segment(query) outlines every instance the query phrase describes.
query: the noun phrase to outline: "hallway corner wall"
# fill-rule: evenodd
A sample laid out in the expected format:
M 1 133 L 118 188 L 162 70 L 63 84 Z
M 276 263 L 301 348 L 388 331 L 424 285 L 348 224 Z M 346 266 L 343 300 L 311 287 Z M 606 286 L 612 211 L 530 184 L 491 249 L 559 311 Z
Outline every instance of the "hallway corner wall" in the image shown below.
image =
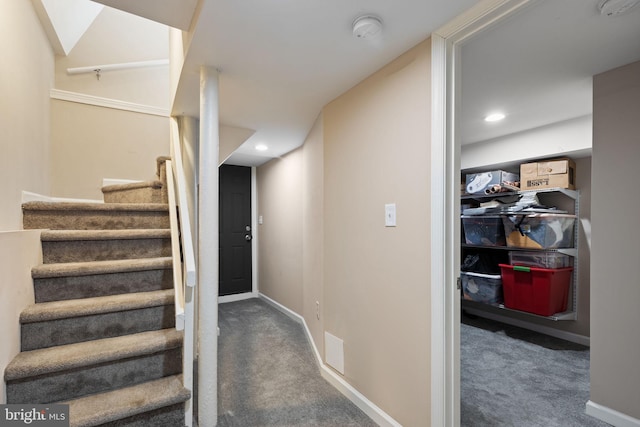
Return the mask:
M 46 194 L 50 191 L 50 171 L 49 167 L 50 145 L 50 113 L 49 92 L 54 82 L 54 53 L 30 1 L 11 1 L 3 3 L 0 19 L 0 49 L 3 53 L 3 58 L 0 64 L 0 125 L 2 156 L 0 156 L 0 198 L 2 205 L 0 212 L 0 230 L 18 230 L 22 228 L 21 198 L 24 191 Z
M 275 159 L 257 168 L 258 215 L 264 220 L 258 224 L 258 280 L 260 292 L 298 314 L 303 314 L 302 230 L 302 149 L 299 148 L 280 158 Z
M 640 230 L 637 221 L 640 204 L 634 173 L 640 163 L 640 146 L 637 139 L 640 132 L 640 61 L 594 76 L 594 127 L 592 169 L 592 212 L 591 311 L 591 401 L 610 409 L 640 420 L 640 408 L 638 396 L 640 348 L 640 311 L 638 307 L 640 296 L 637 267 L 638 263 L 637 243 L 640 239 Z
M 306 139 L 303 149 L 302 157 L 303 169 L 303 188 L 302 205 L 303 221 L 302 225 L 303 251 L 303 310 L 302 315 L 314 341 L 316 347 L 324 361 L 324 329 L 325 307 L 323 287 L 324 281 L 324 219 L 323 215 L 324 197 L 324 178 L 323 137 L 323 116 L 320 114 Z
M 431 338 L 430 311 L 430 190 L 431 44 L 429 39 L 408 51 L 324 107 L 324 274 L 325 330 L 344 341 L 344 379 L 402 425 L 417 426 L 430 419 L 430 344 Z M 395 203 L 397 210 L 397 227 L 385 227 L 385 204 Z
M 430 40 L 425 40 L 324 107 L 301 148 L 257 168 L 258 214 L 264 222 L 259 226 L 259 291 L 303 317 L 324 361 L 324 331 L 344 340 L 345 374 L 340 378 L 403 426 L 423 425 L 430 417 L 430 330 L 430 171 L 431 63 Z M 384 227 L 384 206 L 396 202 L 398 225 L 394 227 Z

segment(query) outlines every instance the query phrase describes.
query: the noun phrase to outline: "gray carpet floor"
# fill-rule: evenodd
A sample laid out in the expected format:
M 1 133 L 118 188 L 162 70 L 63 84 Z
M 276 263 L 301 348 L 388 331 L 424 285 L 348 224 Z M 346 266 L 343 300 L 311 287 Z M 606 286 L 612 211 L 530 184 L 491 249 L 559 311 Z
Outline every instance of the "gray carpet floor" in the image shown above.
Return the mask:
M 602 427 L 610 425 L 585 414 L 585 405 L 589 398 L 589 348 L 580 345 L 489 320 L 464 315 L 460 333 L 461 367 L 461 426 L 468 427 L 507 426 L 512 427 Z
M 362 426 L 378 426 L 371 419 L 332 386 L 322 378 L 311 348 L 301 325 L 258 298 L 243 301 L 221 304 L 219 308 L 219 324 L 221 332 L 219 339 L 219 350 L 218 427 L 294 426 L 335 427 Z

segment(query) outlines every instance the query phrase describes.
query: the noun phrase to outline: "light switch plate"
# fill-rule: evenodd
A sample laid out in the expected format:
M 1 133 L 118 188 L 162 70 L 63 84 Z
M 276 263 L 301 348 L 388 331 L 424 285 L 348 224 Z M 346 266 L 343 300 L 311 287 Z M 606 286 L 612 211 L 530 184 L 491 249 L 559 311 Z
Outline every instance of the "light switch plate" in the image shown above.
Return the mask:
M 388 227 L 395 227 L 396 225 L 396 206 L 395 202 L 390 204 L 385 204 L 385 226 Z

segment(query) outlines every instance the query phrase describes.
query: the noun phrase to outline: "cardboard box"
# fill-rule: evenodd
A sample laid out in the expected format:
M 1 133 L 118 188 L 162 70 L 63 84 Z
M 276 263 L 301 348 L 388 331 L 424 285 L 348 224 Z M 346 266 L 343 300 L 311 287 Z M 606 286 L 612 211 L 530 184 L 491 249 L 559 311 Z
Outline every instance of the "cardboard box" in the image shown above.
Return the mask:
M 500 170 L 470 174 L 466 174 L 465 190 L 469 194 L 476 194 L 480 193 L 484 194 L 486 189 L 488 190 L 495 185 L 500 185 L 505 182 L 510 183 L 519 181 L 519 177 L 518 174 L 513 173 Z
M 575 162 L 570 159 L 555 159 L 546 161 L 522 164 L 520 165 L 521 190 L 531 190 L 553 188 L 575 189 Z

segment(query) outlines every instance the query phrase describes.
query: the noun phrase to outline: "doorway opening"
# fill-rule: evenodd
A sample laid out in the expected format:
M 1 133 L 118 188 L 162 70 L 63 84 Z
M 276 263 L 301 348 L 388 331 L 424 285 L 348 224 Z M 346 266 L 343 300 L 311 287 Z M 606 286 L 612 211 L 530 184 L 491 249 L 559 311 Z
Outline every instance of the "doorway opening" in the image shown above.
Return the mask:
M 432 142 L 434 146 L 432 164 L 432 193 L 441 196 L 442 203 L 432 209 L 433 232 L 432 241 L 432 283 L 443 283 L 443 288 L 433 286 L 432 301 L 433 330 L 432 385 L 432 425 L 460 425 L 460 360 L 461 292 L 458 280 L 461 265 L 460 194 L 461 175 L 464 170 L 486 166 L 490 170 L 500 169 L 511 161 L 513 167 L 517 158 L 505 156 L 506 150 L 499 149 L 486 158 L 479 147 L 500 147 L 499 142 L 506 146 L 504 135 L 486 135 L 468 146 L 464 143 L 465 127 L 469 111 L 465 111 L 465 97 L 482 98 L 467 87 L 462 87 L 461 80 L 468 64 L 463 64 L 465 57 L 463 50 L 490 33 L 499 21 L 501 28 L 506 23 L 512 26 L 521 18 L 544 7 L 553 7 L 555 2 L 510 0 L 495 2 L 484 2 L 436 32 L 432 38 L 433 77 Z M 538 123 L 535 127 L 550 133 L 562 128 L 566 131 L 588 128 L 582 140 L 586 145 L 570 145 L 558 138 L 556 152 L 532 152 L 520 160 L 566 156 L 580 159 L 584 171 L 590 170 L 590 147 L 591 141 L 590 116 L 556 116 L 559 126 L 554 123 Z M 556 322 L 557 328 L 547 320 L 520 320 L 524 323 L 539 323 L 541 332 L 546 333 L 558 330 L 575 343 L 584 338 L 588 346 L 588 326 L 589 310 L 588 296 L 581 290 L 578 320 L 588 319 L 586 329 L 580 329 L 575 321 Z M 517 95 L 527 84 L 526 77 L 535 74 L 524 61 L 525 70 L 515 74 L 525 79 L 509 88 Z M 482 69 L 483 85 L 488 86 L 504 82 L 499 73 Z M 492 52 L 484 52 L 484 60 L 491 66 L 498 63 L 498 57 L 506 51 L 494 43 Z M 521 149 L 537 145 L 524 142 L 526 135 L 522 128 L 511 132 L 523 138 Z M 521 49 L 534 60 L 540 60 L 540 55 L 550 49 L 544 48 L 534 56 L 531 49 Z M 585 289 L 588 293 L 589 271 L 580 270 L 580 281 L 586 280 Z M 587 73 L 589 78 L 579 84 L 591 88 L 591 76 L 595 73 Z M 521 114 L 525 112 L 528 100 L 521 96 Z M 485 115 L 474 114 L 475 125 L 479 125 Z M 583 114 L 590 113 L 590 91 L 584 104 L 589 110 Z M 520 47 L 517 40 L 506 38 L 507 42 Z M 489 100 L 490 96 L 484 96 L 482 100 Z M 589 252 L 580 250 L 588 257 Z M 440 88 L 447 88 L 440 94 Z

